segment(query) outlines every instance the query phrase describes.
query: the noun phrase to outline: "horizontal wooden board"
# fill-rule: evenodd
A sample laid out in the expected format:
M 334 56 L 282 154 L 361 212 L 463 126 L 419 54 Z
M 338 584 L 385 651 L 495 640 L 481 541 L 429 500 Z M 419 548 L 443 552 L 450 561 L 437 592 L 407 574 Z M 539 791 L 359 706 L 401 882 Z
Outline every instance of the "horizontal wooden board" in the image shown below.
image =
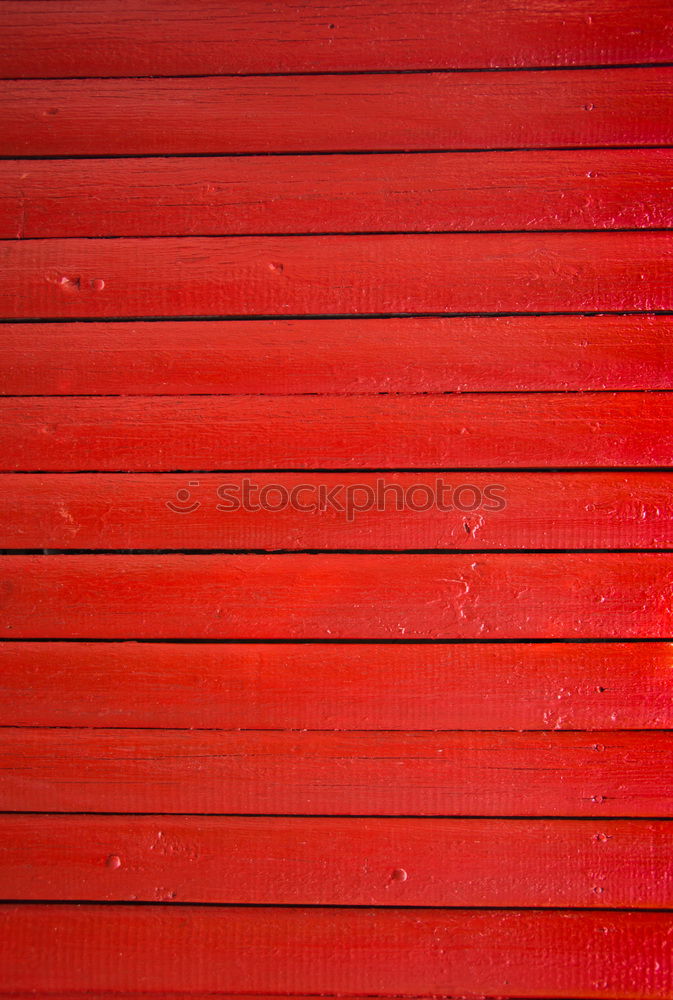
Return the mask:
M 653 0 L 625 6 L 609 0 L 574 2 L 571 7 L 559 0 L 533 0 L 523 8 L 513 0 L 480 0 L 476 2 L 424 2 L 411 5 L 394 0 L 369 0 L 365 6 L 333 3 L 318 6 L 275 3 L 271 17 L 263 0 L 241 0 L 223 5 L 215 0 L 103 0 L 70 0 L 57 6 L 50 0 L 5 0 L 0 5 L 3 33 L 0 49 L 0 73 L 7 77 L 127 76 L 172 74 L 302 72 L 615 64 L 673 60 L 671 10 L 665 0 Z
M 560 316 L 372 318 L 325 320 L 308 319 L 204 321 L 9 323 L 0 327 L 0 394 L 37 395 L 82 394 L 254 394 L 488 391 L 629 390 L 673 388 L 673 319 L 667 315 Z
M 407 151 L 669 145 L 673 140 L 673 67 L 640 68 L 508 72 L 355 75 L 210 77 L 116 80 L 3 81 L 0 88 L 3 123 L 1 156 L 34 156 Z
M 133 471 L 319 469 L 426 469 L 660 466 L 673 464 L 673 421 L 669 392 L 638 393 L 421 395 L 417 396 L 301 396 L 68 397 L 0 398 L 0 468 L 4 471 Z M 186 482 L 199 480 L 190 473 Z
M 395 819 L 290 818 L 10 815 L 0 816 L 0 896 L 15 900 L 65 900 L 320 905 L 670 908 L 673 904 L 673 876 L 670 865 L 673 823 L 625 820 Z
M 242 729 L 555 730 L 673 729 L 673 692 L 670 681 L 673 650 L 670 643 L 400 644 L 325 644 L 69 642 L 26 642 L 0 642 L 0 725 Z
M 196 555 L 110 555 L 12 556 L 2 568 L 6 638 L 25 638 L 372 639 L 665 638 L 673 635 L 671 593 L 672 559 L 668 554 L 617 554 L 533 555 Z
M 501 816 L 673 817 L 673 734 L 661 732 L 524 733 L 248 732 L 165 730 L 5 728 L 0 730 L 0 808 L 7 811 L 124 813 L 129 812 L 186 813 Z
M 145 906 L 7 905 L 0 907 L 0 955 L 5 967 L 4 990 L 135 991 L 140 983 L 145 991 L 175 991 L 192 996 L 211 992 L 318 993 L 436 996 L 479 994 L 486 997 L 621 998 L 632 1000 L 661 1000 L 673 994 L 673 975 L 668 957 L 673 926 L 673 914 L 648 912 L 498 911 L 491 910 L 235 908 Z
M 9 319 L 163 317 L 201 317 L 407 313 L 502 313 L 673 310 L 673 236 L 667 232 L 580 233 L 368 235 L 245 237 L 200 237 L 102 240 L 68 239 L 0 242 L 0 316 Z
M 95 994 L 96 1000 L 147 1000 L 147 993 L 135 990 L 126 990 L 122 993 L 96 990 Z M 184 1000 L 188 996 L 190 1000 L 211 1000 L 213 993 L 189 992 L 190 993 L 161 990 L 162 1000 Z M 50 1000 L 83 1000 L 81 991 L 59 991 L 50 991 L 47 995 Z M 0 993 L 3 1000 L 34 1000 L 35 991 L 13 991 L 9 993 Z M 325 994 L 319 995 L 293 992 L 288 994 L 282 994 L 284 1000 L 324 1000 Z M 244 993 L 245 1000 L 270 1000 L 270 996 L 277 1000 L 279 994 L 255 993 Z M 217 1000 L 241 1000 L 242 994 L 236 993 L 224 992 L 217 990 Z M 351 993 L 338 993 L 338 1000 L 363 1000 L 362 994 L 355 994 Z M 394 994 L 394 1000 L 402 1000 L 401 994 Z M 485 996 L 481 993 L 480 1000 Z M 500 1000 L 499 996 L 493 1000 Z
M 225 549 L 229 550 L 380 549 L 512 549 L 673 548 L 673 472 L 625 473 L 299 473 L 191 474 L 0 474 L 0 549 Z
M 457 554 L 117 555 L 15 555 L 1 560 L 0 586 L 3 638 L 309 639 L 448 639 L 667 638 L 673 635 L 673 555 L 664 553 L 537 554 Z
M 0 238 L 210 235 L 399 231 L 574 230 L 671 227 L 673 220 L 669 204 L 673 177 L 673 151 L 667 149 L 592 150 L 479 153 L 231 157 L 0 161 Z
M 96 1000 L 147 1000 L 147 994 L 143 992 L 125 990 L 121 995 L 117 992 L 111 993 L 107 991 L 95 990 Z M 82 1000 L 82 995 L 80 991 L 54 992 L 49 990 L 49 1000 Z M 35 991 L 12 991 L 12 994 L 0 993 L 4 1000 L 33 1000 Z M 290 994 L 282 994 L 286 1000 L 323 1000 L 325 994 L 318 995 L 294 992 Z M 177 993 L 173 991 L 161 990 L 162 1000 L 185 1000 L 185 992 Z M 245 993 L 245 1000 L 269 1000 L 270 996 L 277 998 L 278 994 L 258 993 Z M 218 991 L 216 1000 L 240 1000 L 241 994 L 226 993 Z M 212 994 L 194 993 L 188 993 L 190 1000 L 211 1000 Z M 339 993 L 339 1000 L 362 1000 L 362 995 Z M 400 1000 L 400 995 L 396 994 L 395 1000 Z M 422 996 L 420 993 L 414 996 Z
M 147 1000 L 147 992 L 134 990 L 125 990 L 121 995 L 118 991 L 95 990 L 96 1000 Z M 161 990 L 162 1000 L 188 1000 L 212 1000 L 212 995 L 192 992 L 188 994 L 167 990 Z M 49 1000 L 83 1000 L 81 991 L 54 991 L 50 990 L 48 994 Z M 13 991 L 9 993 L 0 992 L 0 997 L 4 1000 L 34 1000 L 35 995 L 34 991 Z M 324 994 L 318 996 L 314 995 L 293 993 L 284 995 L 286 1000 L 324 1000 Z M 217 1000 L 241 1000 L 241 994 L 224 993 L 218 990 Z M 245 1000 L 271 1000 L 269 993 L 257 994 L 245 993 Z M 339 1000 L 362 1000 L 361 996 L 339 994 Z

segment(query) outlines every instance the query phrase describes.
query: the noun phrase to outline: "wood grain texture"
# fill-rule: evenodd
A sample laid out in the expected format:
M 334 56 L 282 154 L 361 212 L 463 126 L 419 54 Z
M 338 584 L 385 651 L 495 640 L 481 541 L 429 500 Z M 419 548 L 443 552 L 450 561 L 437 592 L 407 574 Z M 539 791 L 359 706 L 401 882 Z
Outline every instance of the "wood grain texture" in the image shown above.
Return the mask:
M 0 963 L 0 1000 L 263 1000 L 403 1000 L 460 997 L 578 1000 L 673 1000 L 673 508 L 671 504 L 673 351 L 673 13 L 665 0 L 446 0 L 377 0 L 355 4 L 252 0 L 0 0 L 0 547 L 0 899 Z
M 499 313 L 673 310 L 673 235 L 666 232 L 622 232 L 618 233 L 492 234 L 147 238 L 92 241 L 79 239 L 0 242 L 0 316 L 5 318 L 196 317 L 402 313 Z
M 2 156 L 35 156 L 413 151 L 669 145 L 673 140 L 673 67 L 495 73 L 457 73 L 312 76 L 210 77 L 116 80 L 3 81 L 0 85 L 0 102 L 4 126 L 0 147 Z
M 147 1000 L 147 995 L 144 991 L 126 990 L 121 994 L 117 991 L 95 990 L 96 1000 Z M 62 991 L 54 991 L 50 990 L 48 994 L 49 1000 L 82 1000 L 82 992 L 78 990 Z M 22 990 L 9 993 L 0 992 L 1 1000 L 34 1000 L 35 992 Z M 287 1000 L 323 1000 L 324 994 L 319 996 L 313 995 L 292 993 L 286 994 Z M 186 995 L 183 991 L 179 992 L 162 990 L 161 994 L 162 1000 L 185 1000 Z M 224 993 L 218 990 L 217 1000 L 240 1000 L 241 994 Z M 247 993 L 244 1000 L 269 1000 L 270 995 L 257 993 L 253 994 Z M 207 994 L 190 992 L 188 995 L 191 1000 L 211 1000 L 211 995 Z M 339 994 L 339 1000 L 362 1000 L 361 996 Z
M 129 471 L 321 469 L 427 469 L 633 466 L 648 467 L 673 464 L 673 422 L 668 392 L 635 393 L 422 395 L 418 396 L 249 396 L 1 398 L 0 403 L 0 468 L 4 471 Z
M 673 823 L 626 820 L 575 821 L 569 820 L 287 818 L 12 815 L 0 817 L 0 893 L 4 899 L 227 903 L 234 904 L 424 906 L 586 907 L 661 908 L 673 905 L 673 876 L 670 863 Z
M 6 729 L 0 730 L 0 808 L 7 811 L 128 813 L 193 813 L 462 816 L 673 817 L 673 734 L 661 732 L 523 733 L 250 732 L 95 729 Z
M 0 474 L 0 549 L 176 549 L 274 550 L 537 549 L 673 548 L 673 473 L 658 472 L 630 473 L 299 473 L 270 474 L 101 474 Z
M 210 235 L 398 231 L 576 230 L 671 227 L 673 218 L 669 195 L 673 180 L 673 151 L 666 149 L 632 149 L 479 153 L 276 156 L 39 161 L 0 161 L 0 238 Z
M 394 644 L 135 643 L 131 642 L 26 642 L 0 642 L 0 726 L 11 726 L 241 729 L 380 730 L 566 730 L 673 729 L 673 693 L 670 682 L 673 648 L 670 643 Z
M 443 639 L 666 638 L 673 635 L 673 556 L 666 553 L 560 554 L 491 554 L 485 555 L 341 555 L 94 555 L 12 556 L 3 560 L 0 572 L 3 638 L 312 639 Z
M 146 1000 L 147 994 L 133 990 L 126 990 L 122 993 L 96 990 L 95 994 L 96 1000 Z M 59 991 L 49 991 L 49 1000 L 83 1000 L 81 991 Z M 9 993 L 0 993 L 3 1000 L 33 1000 L 35 991 L 13 991 Z M 323 1000 L 325 994 L 315 995 L 294 992 L 282 995 L 289 1000 Z M 161 994 L 162 1000 L 185 1000 L 186 993 L 162 990 Z M 270 995 L 277 998 L 278 994 L 256 993 L 245 993 L 245 1000 L 269 1000 Z M 218 1000 L 240 1000 L 241 994 L 218 991 L 217 996 Z M 190 992 L 188 995 L 191 1000 L 210 1000 L 212 994 L 207 994 Z M 362 995 L 339 993 L 339 1000 L 362 1000 Z M 400 1000 L 399 993 L 394 1000 Z
M 275 993 L 317 992 L 423 996 L 478 993 L 484 996 L 624 998 L 630 1000 L 662 1000 L 670 997 L 673 987 L 669 954 L 673 917 L 668 913 L 453 910 L 246 908 L 52 906 L 29 905 L 0 907 L 0 952 L 5 964 L 5 990 L 115 990 L 176 991 L 192 995 L 217 991 Z M 43 957 L 38 967 L 30 961 L 36 953 Z
M 673 389 L 673 320 L 666 315 L 592 316 L 562 316 L 440 317 L 323 320 L 98 322 L 20 323 L 3 325 L 0 341 L 0 394 L 32 395 L 87 394 L 257 394 L 489 391 Z
M 123 76 L 175 74 L 299 72 L 586 65 L 671 61 L 673 22 L 669 5 L 663 0 L 650 0 L 629 6 L 610 0 L 581 0 L 570 7 L 559 0 L 533 0 L 523 8 L 513 0 L 403 4 L 395 0 L 375 0 L 359 7 L 336 2 L 319 6 L 275 3 L 271 14 L 264 0 L 239 0 L 222 5 L 214 0 L 122 0 L 50 2 L 5 0 L 0 5 L 3 33 L 0 49 L 0 72 L 6 77 Z M 61 44 L 64 34 L 71 44 Z

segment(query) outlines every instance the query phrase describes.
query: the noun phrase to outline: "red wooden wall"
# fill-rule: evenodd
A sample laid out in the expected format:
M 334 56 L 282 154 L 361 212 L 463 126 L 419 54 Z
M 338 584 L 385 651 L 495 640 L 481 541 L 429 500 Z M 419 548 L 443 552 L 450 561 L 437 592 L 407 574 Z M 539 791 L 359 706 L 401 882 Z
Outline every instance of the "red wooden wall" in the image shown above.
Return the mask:
M 673 997 L 673 52 L 673 9 L 668 0 L 375 0 L 359 4 L 247 0 L 0 0 L 0 916 L 0 998 L 49 1000 L 471 998 L 662 1000 Z

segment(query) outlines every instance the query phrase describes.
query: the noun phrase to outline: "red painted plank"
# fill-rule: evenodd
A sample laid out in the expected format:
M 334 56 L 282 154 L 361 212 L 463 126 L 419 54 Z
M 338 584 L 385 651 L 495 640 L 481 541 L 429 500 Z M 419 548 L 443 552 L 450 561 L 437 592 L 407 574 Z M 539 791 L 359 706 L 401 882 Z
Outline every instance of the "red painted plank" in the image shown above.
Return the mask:
M 665 638 L 673 635 L 673 556 L 664 553 L 534 554 L 326 555 L 98 555 L 8 556 L 0 566 L 4 638 L 365 639 L 442 639 Z
M 117 991 L 111 992 L 103 990 L 95 990 L 95 1000 L 147 1000 L 147 993 L 143 991 L 125 990 L 122 995 Z M 213 1000 L 213 993 L 192 992 L 186 993 L 167 990 L 161 990 L 161 1000 L 183 1000 L 187 997 L 191 1000 Z M 83 1000 L 82 991 L 50 991 L 47 995 L 49 1000 Z M 13 991 L 9 993 L 0 992 L 0 996 L 5 1000 L 34 1000 L 35 995 L 34 991 Z M 318 995 L 294 992 L 290 994 L 283 994 L 284 1000 L 324 1000 L 325 994 Z M 272 996 L 278 1000 L 278 994 L 256 993 L 245 993 L 245 1000 L 269 1000 Z M 217 1000 L 241 1000 L 241 994 L 224 993 L 218 990 L 217 995 Z M 345 994 L 340 993 L 337 1000 L 363 1000 L 362 995 Z M 394 1000 L 400 1000 L 398 995 Z
M 673 828 L 670 822 L 616 820 L 370 819 L 112 816 L 3 815 L 0 819 L 0 895 L 13 900 L 76 900 L 318 905 L 565 907 L 665 908 L 673 906 L 673 876 L 670 863 Z
M 116 80 L 3 81 L 0 88 L 3 128 L 0 151 L 3 156 L 192 154 L 211 153 L 350 152 L 669 145 L 673 140 L 673 67 L 647 67 L 597 70 L 320 76 L 210 77 Z
M 609 0 L 575 0 L 571 7 L 559 0 L 529 0 L 524 9 L 514 0 L 401 4 L 398 0 L 369 0 L 365 6 L 333 2 L 319 7 L 276 1 L 271 15 L 264 0 L 239 0 L 223 5 L 215 0 L 122 0 L 49 2 L 1 2 L 3 33 L 0 48 L 0 72 L 6 77 L 160 75 L 164 74 L 247 73 L 586 65 L 670 61 L 673 57 L 671 9 L 665 0 L 645 0 L 636 5 L 615 4 Z
M 558 730 L 673 729 L 673 692 L 670 681 L 673 650 L 670 643 L 408 644 L 228 644 L 0 642 L 0 725 L 245 729 Z
M 520 549 L 673 548 L 673 473 L 614 473 L 299 473 L 270 474 L 97 474 L 5 474 L 0 476 L 0 547 L 11 549 L 206 549 L 248 550 L 361 549 Z
M 124 990 L 123 995 L 117 991 L 95 990 L 95 1000 L 147 1000 L 147 993 L 143 991 L 131 990 Z M 213 994 L 189 991 L 189 994 L 167 990 L 161 990 L 161 1000 L 183 1000 L 187 997 L 191 1000 L 213 1000 Z M 49 1000 L 83 1000 L 83 995 L 81 991 L 50 991 L 46 995 Z M 0 992 L 0 997 L 4 1000 L 35 1000 L 35 991 L 13 991 L 9 993 Z M 324 1000 L 326 994 L 315 995 L 291 993 L 293 994 L 283 994 L 284 1000 Z M 245 1000 L 268 1000 L 275 995 L 255 993 L 245 993 Z M 241 1000 L 241 994 L 224 993 L 218 990 L 216 1000 Z M 338 1000 L 363 1000 L 362 996 L 339 994 Z
M 84 990 L 137 991 L 176 991 L 192 996 L 214 991 L 273 993 L 313 992 L 419 996 L 478 995 L 487 997 L 620 998 L 631 1000 L 661 1000 L 673 996 L 673 974 L 669 956 L 673 922 L 671 913 L 606 912 L 383 909 L 211 908 L 119 905 L 115 907 L 23 904 L 0 907 L 0 954 L 6 967 L 4 990 Z
M 619 233 L 491 234 L 235 237 L 93 240 L 73 239 L 0 242 L 0 315 L 9 318 L 68 318 L 176 316 L 258 316 L 311 314 L 559 312 L 673 310 L 673 236 L 666 232 L 623 232 Z
M 519 733 L 257 732 L 97 729 L 5 729 L 0 730 L 0 808 L 7 811 L 123 813 L 127 812 L 356 815 L 664 817 L 673 817 L 673 734 L 666 732 Z
M 8 398 L 0 399 L 0 467 L 4 471 L 143 471 L 257 469 L 503 468 L 609 466 L 659 466 L 673 464 L 673 423 L 668 392 L 607 394 L 484 394 L 432 396 L 309 396 L 62 397 Z
M 561 316 L 443 317 L 323 320 L 97 322 L 85 323 L 24 323 L 3 325 L 0 343 L 0 393 L 21 395 L 210 393 L 214 394 L 436 392 L 475 390 L 495 391 L 673 389 L 673 320 L 668 316 Z
M 0 234 L 1 238 L 208 235 L 385 231 L 467 231 L 597 229 L 671 227 L 673 220 L 669 194 L 673 183 L 673 151 L 666 149 L 631 149 L 410 155 L 292 156 L 122 159 L 118 160 L 0 161 Z

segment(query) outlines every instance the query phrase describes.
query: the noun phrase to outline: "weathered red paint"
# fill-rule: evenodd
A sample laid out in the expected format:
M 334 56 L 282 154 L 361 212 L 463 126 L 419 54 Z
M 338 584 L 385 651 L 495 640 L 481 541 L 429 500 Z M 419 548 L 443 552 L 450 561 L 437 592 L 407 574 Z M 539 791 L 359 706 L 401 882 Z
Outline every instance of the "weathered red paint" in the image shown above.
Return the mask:
M 42 156 L 237 153 L 349 152 L 669 145 L 673 140 L 673 66 L 651 66 L 642 68 L 465 73 L 220 77 L 70 80 L 0 82 L 0 102 L 4 125 L 0 146 L 1 156 Z
M 588 908 L 619 907 L 660 908 L 673 906 L 673 879 L 669 868 L 673 822 L 627 820 L 395 819 L 154 816 L 42 816 L 37 824 L 34 816 L 18 815 L 0 817 L 0 895 L 17 900 L 76 900 L 318 905 L 572 907 Z
M 3 0 L 0 7 L 3 30 L 0 51 L 0 72 L 7 77 L 111 76 L 222 73 L 259 73 L 587 65 L 672 61 L 671 12 L 666 0 L 642 0 L 637 4 L 615 4 L 609 0 L 574 0 L 572 6 L 558 0 L 529 0 L 524 8 L 514 0 L 495 0 L 401 3 L 397 0 L 369 0 L 365 6 L 336 2 L 318 5 L 275 2 L 271 13 L 264 0 L 236 0 L 223 5 L 215 0 L 69 0 L 57 3 L 52 0 Z
M 480 153 L 279 156 L 8 161 L 0 161 L 0 238 L 211 235 L 393 231 L 573 230 L 670 227 L 673 223 L 669 195 L 673 179 L 673 152 L 669 149 L 589 150 Z M 82 191 L 96 192 L 94 197 L 82 197 Z
M 358 394 L 473 391 L 645 390 L 673 388 L 673 319 L 665 315 L 636 314 L 588 316 L 443 317 L 197 321 L 4 323 L 0 347 L 0 395 L 32 395 L 279 394 Z
M 77 240 L 0 241 L 0 315 L 8 319 L 228 316 L 329 315 L 393 313 L 502 313 L 673 310 L 673 235 L 667 232 L 567 233 L 238 237 Z
M 0 399 L 0 468 L 4 471 L 144 471 L 278 469 L 431 469 L 661 466 L 673 464 L 673 422 L 668 392 L 643 393 L 509 394 L 334 396 L 199 396 Z
M 666 638 L 673 635 L 673 556 L 669 553 L 587 553 L 583 554 L 451 554 L 121 555 L 18 555 L 5 558 L 1 569 L 3 638 L 293 639 L 575 639 Z
M 0 237 L 0 315 L 5 321 L 0 349 L 0 546 L 46 553 L 5 555 L 0 562 L 0 895 L 22 903 L 0 906 L 0 998 L 140 1000 L 474 997 L 672 1000 L 670 822 L 673 815 L 672 563 L 672 548 L 669 468 L 673 462 L 670 392 L 673 387 L 671 229 L 673 67 L 671 7 L 662 0 L 465 0 L 328 4 L 202 0 L 0 0 L 0 109 Z M 217 487 L 250 473 L 259 485 L 372 486 L 381 467 L 390 485 L 445 480 L 504 485 L 505 509 L 325 513 L 216 511 Z
M 0 547 L 11 549 L 215 549 L 234 550 L 390 549 L 510 549 L 673 548 L 673 472 L 605 472 L 561 473 L 476 472 L 440 473 L 312 473 L 128 474 L 4 474 L 0 476 Z
M 673 734 L 669 732 L 506 732 L 283 732 L 170 730 L 5 728 L 0 730 L 1 810 L 34 812 L 309 814 L 339 815 L 656 817 L 671 818 L 673 811 Z
M 670 681 L 673 651 L 669 642 L 617 643 L 455 643 L 447 644 L 289 643 L 0 642 L 0 726 L 94 727 L 315 730 L 584 730 L 673 729 L 673 694 Z
M 50 906 L 29 905 L 0 907 L 0 954 L 6 966 L 6 990 L 115 990 L 119 992 L 176 990 L 192 995 L 223 991 L 275 993 L 327 992 L 424 997 L 468 994 L 476 990 L 487 996 L 624 998 L 630 1000 L 660 1000 L 672 994 L 672 971 L 667 958 L 673 924 L 671 913 L 452 910 L 247 908 Z

